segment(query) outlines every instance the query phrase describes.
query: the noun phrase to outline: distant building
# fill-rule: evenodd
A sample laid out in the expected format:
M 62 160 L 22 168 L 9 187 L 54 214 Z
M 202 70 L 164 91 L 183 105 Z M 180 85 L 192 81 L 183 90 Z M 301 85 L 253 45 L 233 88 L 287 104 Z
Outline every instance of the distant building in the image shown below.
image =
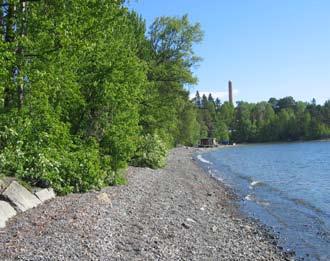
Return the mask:
M 229 99 L 229 103 L 233 105 L 233 96 L 232 83 L 230 80 L 228 83 L 228 87 Z
M 216 147 L 218 144 L 215 138 L 203 138 L 205 139 L 201 139 L 200 142 L 199 147 Z

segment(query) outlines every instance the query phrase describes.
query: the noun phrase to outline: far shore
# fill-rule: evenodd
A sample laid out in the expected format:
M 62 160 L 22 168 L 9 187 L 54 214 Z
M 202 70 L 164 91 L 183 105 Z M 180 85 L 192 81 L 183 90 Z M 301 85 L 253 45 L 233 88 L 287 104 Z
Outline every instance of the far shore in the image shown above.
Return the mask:
M 273 145 L 280 144 L 289 144 L 302 143 L 321 142 L 330 142 L 330 138 L 324 138 L 326 139 L 307 140 L 298 140 L 286 141 L 282 141 L 262 142 L 253 142 L 247 143 L 249 142 L 239 143 L 235 143 L 235 145 L 226 145 L 218 144 L 217 146 L 213 147 L 206 148 L 202 147 L 195 147 L 195 148 L 200 150 L 202 152 L 200 153 L 206 152 L 210 152 L 210 151 L 224 148 L 228 148 L 245 146 L 254 145 L 270 145 L 275 144 Z

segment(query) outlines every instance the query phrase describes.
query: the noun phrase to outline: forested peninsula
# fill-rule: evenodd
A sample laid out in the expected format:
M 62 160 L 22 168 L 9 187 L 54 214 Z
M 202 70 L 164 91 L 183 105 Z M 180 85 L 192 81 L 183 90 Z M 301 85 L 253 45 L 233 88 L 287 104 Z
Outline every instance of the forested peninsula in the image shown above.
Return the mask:
M 213 137 L 221 141 L 248 142 L 322 138 L 330 135 L 330 102 L 326 102 L 323 106 L 296 102 L 291 98 L 253 104 L 239 102 L 237 106 L 208 97 L 198 97 L 190 101 L 187 86 L 197 84 L 193 69 L 201 60 L 194 52 L 193 47 L 202 41 L 203 33 L 200 24 L 191 23 L 187 15 L 180 17 L 158 17 L 147 30 L 144 18 L 127 7 L 125 1 L 118 0 L 106 1 L 59 1 L 1 0 L 0 13 L 0 175 L 13 176 L 34 186 L 53 187 L 58 194 L 86 191 L 125 182 L 122 172 L 128 165 L 156 168 L 164 166 L 167 150 L 179 144 L 192 146 L 197 144 L 200 138 Z
M 325 139 L 330 138 L 330 100 L 326 101 L 323 106 L 316 104 L 316 100 L 312 99 L 310 103 L 299 101 L 295 101 L 291 96 L 278 99 L 274 98 L 270 98 L 268 102 L 250 103 L 238 100 L 236 108 L 229 102 L 222 103 L 218 98 L 214 99 L 210 93 L 207 98 L 205 94 L 201 97 L 198 90 L 193 100 L 198 113 L 198 122 L 200 126 L 200 137 L 206 137 L 215 138 L 219 141 L 226 143 L 230 141 L 239 143 L 250 142 L 269 142 L 306 140 Z

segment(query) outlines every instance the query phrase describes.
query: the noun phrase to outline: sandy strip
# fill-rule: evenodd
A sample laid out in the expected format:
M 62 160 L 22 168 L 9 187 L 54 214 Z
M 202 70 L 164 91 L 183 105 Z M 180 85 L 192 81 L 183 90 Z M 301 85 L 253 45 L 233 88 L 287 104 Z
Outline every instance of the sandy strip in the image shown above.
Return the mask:
M 260 226 L 242 217 L 232 202 L 233 196 L 226 187 L 209 176 L 197 166 L 191 158 L 196 149 L 178 148 L 171 151 L 166 169 L 154 170 L 143 168 L 128 168 L 128 186 L 104 188 L 101 192 L 92 192 L 84 194 L 77 194 L 56 198 L 48 203 L 18 215 L 9 222 L 6 228 L 0 231 L 0 260 L 291 260 L 291 257 L 280 252 L 273 237 L 265 232 Z

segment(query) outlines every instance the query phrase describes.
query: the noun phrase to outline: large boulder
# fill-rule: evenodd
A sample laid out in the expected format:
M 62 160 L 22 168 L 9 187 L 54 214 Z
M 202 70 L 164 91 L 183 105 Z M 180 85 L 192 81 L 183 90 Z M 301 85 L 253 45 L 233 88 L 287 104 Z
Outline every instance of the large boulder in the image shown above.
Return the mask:
M 9 203 L 4 201 L 0 201 L 0 228 L 4 228 L 7 220 L 12 217 L 16 215 L 16 211 L 15 210 Z
M 4 192 L 1 194 L 16 206 L 18 210 L 23 211 L 23 212 L 40 204 L 41 202 L 38 198 L 17 182 L 13 181 L 4 191 Z

